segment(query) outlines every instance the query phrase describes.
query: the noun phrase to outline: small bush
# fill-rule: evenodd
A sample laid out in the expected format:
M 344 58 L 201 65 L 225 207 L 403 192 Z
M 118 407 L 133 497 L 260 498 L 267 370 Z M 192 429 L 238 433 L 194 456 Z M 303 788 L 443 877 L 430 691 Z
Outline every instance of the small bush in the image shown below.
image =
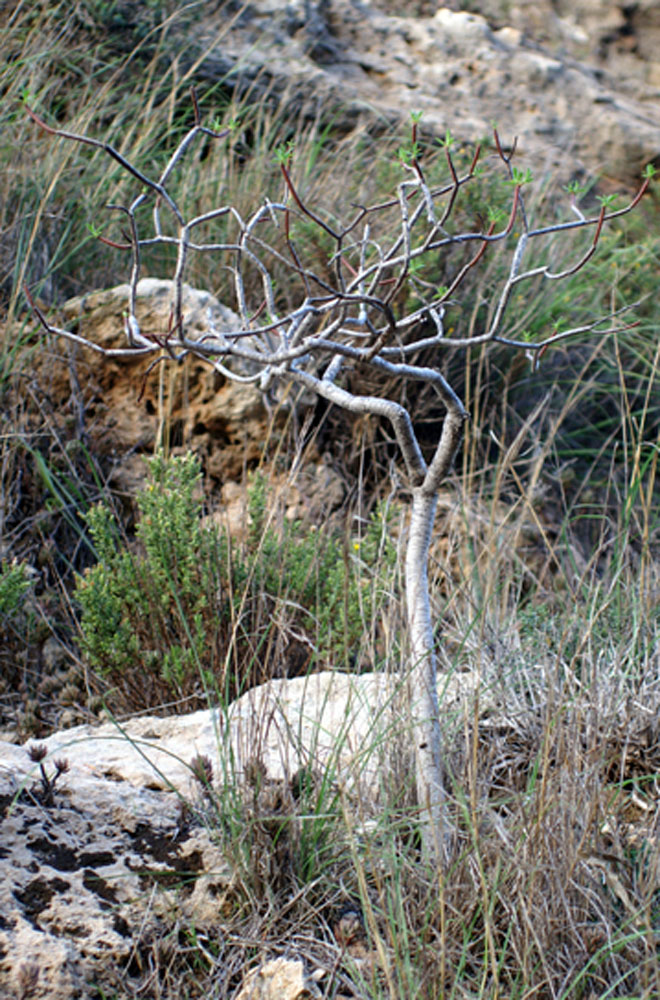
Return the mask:
M 0 623 L 15 616 L 22 606 L 24 598 L 31 585 L 29 569 L 26 564 L 15 561 L 9 564 L 5 564 L 0 567 Z
M 265 478 L 256 474 L 247 490 L 249 529 L 242 548 L 233 543 L 225 531 L 203 524 L 199 460 L 191 454 L 167 459 L 159 455 L 149 461 L 149 481 L 137 498 L 139 516 L 134 543 L 123 538 L 113 512 L 103 503 L 92 508 L 86 518 L 99 562 L 77 578 L 75 596 L 81 611 L 82 647 L 90 665 L 125 694 L 133 707 L 151 707 L 174 698 L 205 698 L 212 687 L 229 699 L 246 686 L 274 675 L 290 674 L 327 661 L 351 664 L 384 590 L 382 584 L 394 562 L 395 550 L 385 535 L 382 511 L 370 518 L 360 540 L 344 540 L 338 534 L 284 519 L 276 524 L 272 516 L 272 499 Z M 294 636 L 299 652 L 289 663 L 282 663 Z
M 91 508 L 86 518 L 99 562 L 77 578 L 75 594 L 82 611 L 81 625 L 83 648 L 92 666 L 130 690 L 141 689 L 145 696 L 159 692 L 179 697 L 191 694 L 207 679 L 203 666 L 213 662 L 211 651 L 212 636 L 207 630 L 212 571 L 211 548 L 215 540 L 211 532 L 201 529 L 201 506 L 194 493 L 200 477 L 199 465 L 192 455 L 167 461 L 160 455 L 149 462 L 150 481 L 138 497 L 139 521 L 136 532 L 136 547 L 132 550 L 122 538 L 113 512 L 103 503 Z M 133 682 L 128 678 L 139 673 Z
M 379 507 L 367 522 L 362 538 L 349 539 L 313 526 L 305 526 L 299 521 L 283 521 L 276 526 L 269 517 L 271 501 L 265 476 L 258 474 L 252 479 L 248 493 L 248 507 L 250 526 L 247 550 L 239 569 L 240 576 L 253 576 L 253 590 L 282 606 L 283 601 L 291 609 L 297 607 L 307 632 L 314 637 L 314 661 L 329 659 L 350 667 L 355 661 L 361 641 L 374 619 L 377 606 L 385 596 L 396 558 L 396 553 L 387 533 L 387 516 Z

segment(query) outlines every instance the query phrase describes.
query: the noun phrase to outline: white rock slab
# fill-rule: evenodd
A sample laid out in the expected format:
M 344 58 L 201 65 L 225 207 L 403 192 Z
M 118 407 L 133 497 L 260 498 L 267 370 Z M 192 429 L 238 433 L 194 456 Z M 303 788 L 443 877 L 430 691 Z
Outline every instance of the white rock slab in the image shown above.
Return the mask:
M 116 992 L 116 972 L 134 963 L 141 938 L 155 932 L 161 915 L 175 913 L 199 926 L 218 923 L 226 892 L 231 892 L 232 874 L 209 822 L 198 822 L 205 794 L 190 765 L 197 756 L 209 759 L 216 791 L 239 786 L 248 767 L 258 761 L 271 780 L 290 778 L 303 764 L 327 770 L 350 791 L 359 792 L 362 803 L 377 800 L 380 774 L 397 737 L 406 739 L 409 727 L 401 685 L 394 676 L 375 673 L 356 676 L 325 672 L 305 678 L 275 680 L 247 692 L 225 711 L 210 709 L 179 717 L 144 717 L 70 729 L 24 746 L 0 742 L 0 997 L 28 995 L 35 1000 L 62 1000 L 86 996 L 86 984 L 94 980 L 109 996 Z M 471 706 L 478 683 L 475 674 L 460 674 L 440 680 L 443 714 L 449 719 Z M 45 795 L 41 767 L 50 782 L 64 759 L 69 767 L 58 776 L 52 796 Z M 28 750 L 38 745 L 47 752 L 42 762 L 32 760 Z
M 183 716 L 148 716 L 70 728 L 37 742 L 47 749 L 47 764 L 64 757 L 70 767 L 59 783 L 91 802 L 111 788 L 113 802 L 140 815 L 151 793 L 170 793 L 174 798 L 195 796 L 196 783 L 190 765 L 195 757 L 204 756 L 212 762 L 215 785 L 241 780 L 246 766 L 257 757 L 265 767 L 269 777 L 277 779 L 289 776 L 304 765 L 333 766 L 342 777 L 372 779 L 395 740 L 409 729 L 403 686 L 397 676 L 378 672 L 353 675 L 328 671 L 292 679 L 276 679 L 251 689 L 229 706 L 228 711 L 205 709 Z M 449 718 L 469 703 L 478 686 L 477 674 L 467 672 L 439 678 L 439 694 L 443 714 Z M 38 776 L 38 767 L 29 758 L 26 747 L 0 742 L 0 776 L 12 774 L 15 784 Z

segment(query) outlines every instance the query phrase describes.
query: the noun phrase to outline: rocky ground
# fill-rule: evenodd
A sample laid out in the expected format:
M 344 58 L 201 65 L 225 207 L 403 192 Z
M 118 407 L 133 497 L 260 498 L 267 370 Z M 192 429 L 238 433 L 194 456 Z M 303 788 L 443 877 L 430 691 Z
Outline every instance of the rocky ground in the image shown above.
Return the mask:
M 384 775 L 378 753 L 367 759 L 361 755 L 378 715 L 388 716 L 390 729 L 402 721 L 391 677 L 375 675 L 353 677 L 328 672 L 292 681 L 275 681 L 247 693 L 224 715 L 213 709 L 173 718 L 144 717 L 124 723 L 77 727 L 19 746 L 0 742 L 0 819 L 3 841 L 1 859 L 8 872 L 0 890 L 0 981 L 6 996 L 30 995 L 56 1000 L 88 997 L 90 988 L 113 990 L 123 982 L 138 984 L 149 967 L 149 952 L 173 921 L 193 924 L 198 935 L 214 934 L 215 925 L 243 903 L 235 868 L 223 855 L 214 832 L 220 810 L 235 809 L 240 798 L 256 817 L 268 817 L 272 827 L 250 865 L 262 868 L 265 884 L 277 878 L 289 837 L 301 836 L 299 831 L 279 837 L 281 824 L 298 810 L 300 773 L 332 774 L 354 803 L 363 802 L 357 822 L 367 822 Z M 259 995 L 274 1000 L 297 1000 L 312 988 L 301 966 L 291 983 L 281 970 Z M 464 674 L 442 686 L 448 718 L 470 705 L 476 678 Z M 253 774 L 264 775 L 255 788 Z
M 635 185 L 643 166 L 659 158 L 658 133 L 660 122 L 660 64 L 657 60 L 660 8 L 654 0 L 631 5 L 604 2 L 517 4 L 500 3 L 438 6 L 434 13 L 409 15 L 409 5 L 343 0 L 308 5 L 301 0 L 285 7 L 265 1 L 240 12 L 222 46 L 200 58 L 215 32 L 222 33 L 225 15 L 222 8 L 189 37 L 189 61 L 200 59 L 199 74 L 208 79 L 226 75 L 246 91 L 265 100 L 305 102 L 312 116 L 324 105 L 344 108 L 346 129 L 359 122 L 392 123 L 414 111 L 424 111 L 424 126 L 442 136 L 448 127 L 462 140 L 472 142 L 489 133 L 494 120 L 508 143 L 518 136 L 520 158 L 526 163 L 570 175 L 597 174 L 613 183 Z

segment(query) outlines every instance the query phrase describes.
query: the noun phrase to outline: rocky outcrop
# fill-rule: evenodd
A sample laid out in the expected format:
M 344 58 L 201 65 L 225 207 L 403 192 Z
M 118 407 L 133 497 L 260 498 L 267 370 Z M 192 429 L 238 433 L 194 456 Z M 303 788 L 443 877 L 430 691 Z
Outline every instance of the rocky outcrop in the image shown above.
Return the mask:
M 161 932 L 180 917 L 202 934 L 204 927 L 217 927 L 231 903 L 236 871 L 223 851 L 217 832 L 223 808 L 236 810 L 242 789 L 249 787 L 251 809 L 293 808 L 294 799 L 283 794 L 301 767 L 341 780 L 349 797 L 359 792 L 361 822 L 375 806 L 392 744 L 405 732 L 406 718 L 395 678 L 383 674 L 351 676 L 327 672 L 305 678 L 272 681 L 246 693 L 224 713 L 211 709 L 180 717 L 149 717 L 70 729 L 25 746 L 0 742 L 0 996 L 42 1000 L 66 1000 L 87 997 L 90 984 L 112 991 L 124 975 L 139 977 L 144 971 L 141 957 Z M 240 996 L 297 997 L 316 995 L 299 962 L 253 969 Z M 461 674 L 441 680 L 440 690 L 448 725 L 471 703 L 477 682 L 475 675 Z M 274 984 L 290 984 L 291 992 L 273 994 Z M 257 778 L 261 805 L 253 804 Z
M 206 477 L 216 485 L 221 507 L 211 515 L 238 539 L 247 526 L 245 472 L 263 460 L 265 443 L 277 435 L 293 406 L 305 413 L 317 400 L 286 385 L 274 386 L 270 394 L 263 393 L 257 384 L 231 381 L 202 361 L 190 356 L 180 365 L 168 361 L 154 368 L 153 359 L 101 357 L 97 351 L 62 340 L 56 343 L 54 353 L 37 360 L 38 371 L 58 417 L 76 409 L 82 416 L 80 432 L 103 464 L 110 464 L 109 485 L 118 493 L 133 499 L 148 475 L 144 458 L 159 445 L 193 450 L 201 459 Z M 124 320 L 130 286 L 124 284 L 68 300 L 58 311 L 57 323 L 106 351 L 127 347 Z M 346 496 L 346 484 L 326 457 L 307 451 L 306 457 L 286 479 L 285 517 L 317 523 L 341 506 Z M 165 339 L 171 315 L 172 281 L 145 278 L 138 282 L 136 314 L 144 336 Z M 194 338 L 208 332 L 209 316 L 220 329 L 237 329 L 238 317 L 208 292 L 183 285 L 183 314 L 187 337 Z
M 38 764 L 31 760 L 27 748 L 2 745 L 0 787 L 2 846 L 0 858 L 0 995 L 9 998 L 33 997 L 48 1000 L 69 1000 L 91 996 L 90 986 L 113 990 L 121 978 L 121 972 L 134 960 L 134 977 L 145 972 L 141 958 L 162 927 L 177 914 L 205 921 L 218 912 L 232 879 L 227 864 L 208 829 L 183 823 L 176 794 L 165 795 L 152 781 L 137 787 L 112 767 L 113 754 L 102 741 L 100 754 L 86 756 L 83 744 L 72 745 L 64 738 L 60 757 L 47 756 Z M 63 764 L 68 772 L 55 778 Z
M 431 16 L 405 16 L 408 5 L 388 3 L 385 13 L 377 2 L 340 0 L 318 3 L 300 0 L 284 5 L 266 0 L 257 0 L 238 12 L 235 5 L 223 5 L 188 32 L 186 60 L 201 81 L 224 79 L 228 85 L 261 101 L 285 102 L 311 116 L 338 111 L 346 129 L 359 124 L 376 130 L 406 121 L 411 111 L 423 111 L 425 129 L 442 136 L 449 127 L 461 140 L 476 141 L 489 133 L 494 119 L 508 143 L 517 135 L 520 158 L 527 166 L 548 167 L 565 175 L 583 170 L 634 185 L 644 164 L 660 157 L 660 61 L 653 40 L 660 30 L 658 4 L 605 4 L 603 0 L 574 4 L 483 4 L 484 14 L 442 6 Z
M 202 361 L 188 357 L 182 365 L 164 364 L 148 375 L 153 359 L 103 359 L 94 351 L 69 345 L 64 363 L 49 364 L 48 385 L 52 398 L 65 400 L 71 398 L 70 365 L 75 364 L 78 403 L 85 415 L 85 432 L 93 442 L 96 455 L 118 454 L 135 457 L 118 467 L 112 484 L 131 493 L 144 475 L 144 463 L 135 455 L 153 451 L 157 443 L 173 446 L 184 443 L 205 457 L 206 470 L 218 479 L 241 479 L 243 467 L 259 460 L 269 416 L 261 393 L 255 385 L 229 381 Z M 121 285 L 68 300 L 61 308 L 62 324 L 104 349 L 127 347 L 123 317 L 128 304 L 129 285 Z M 136 313 L 143 335 L 166 342 L 171 320 L 172 282 L 145 278 L 138 283 Z M 209 314 L 222 330 L 237 329 L 238 317 L 207 292 L 183 286 L 183 314 L 187 335 L 194 338 L 208 332 Z

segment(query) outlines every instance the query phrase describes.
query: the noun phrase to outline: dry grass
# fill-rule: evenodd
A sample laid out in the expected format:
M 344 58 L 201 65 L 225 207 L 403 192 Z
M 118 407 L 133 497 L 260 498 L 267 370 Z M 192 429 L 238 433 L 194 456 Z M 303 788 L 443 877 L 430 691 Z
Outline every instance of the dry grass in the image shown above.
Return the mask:
M 460 719 L 447 726 L 452 786 L 451 809 L 456 831 L 452 861 L 446 873 L 433 873 L 420 864 L 410 789 L 398 779 L 375 815 L 365 801 L 362 815 L 339 794 L 331 772 L 299 794 L 289 782 L 270 782 L 259 791 L 230 789 L 209 805 L 206 820 L 219 837 L 235 875 L 214 921 L 194 927 L 172 915 L 161 940 L 140 942 L 132 969 L 118 979 L 117 996 L 169 997 L 178 990 L 185 996 L 233 997 L 247 969 L 266 957 L 299 955 L 320 977 L 324 998 L 550 998 L 655 997 L 659 989 L 657 945 L 659 910 L 656 772 L 659 761 L 657 668 L 630 693 L 630 685 L 613 675 L 613 664 L 599 654 L 589 688 L 552 677 L 547 663 L 528 668 L 524 697 L 511 683 L 506 706 L 491 710 L 488 717 Z M 342 937 L 345 918 L 353 930 Z

